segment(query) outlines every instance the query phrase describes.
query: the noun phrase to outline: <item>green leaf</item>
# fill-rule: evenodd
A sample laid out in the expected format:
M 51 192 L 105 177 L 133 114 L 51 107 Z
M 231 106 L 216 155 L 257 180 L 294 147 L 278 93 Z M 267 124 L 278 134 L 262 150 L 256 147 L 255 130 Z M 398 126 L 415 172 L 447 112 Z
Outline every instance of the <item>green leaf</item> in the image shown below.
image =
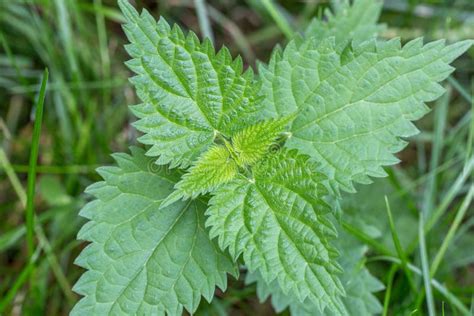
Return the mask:
M 291 148 L 295 148 L 310 156 L 320 164 L 319 168 L 336 186 L 353 192 L 353 182 L 370 183 L 370 177 L 381 177 L 387 175 L 381 166 L 396 164 L 399 160 L 393 155 L 407 145 L 400 137 L 414 136 L 418 131 L 411 121 L 417 120 L 429 111 L 425 103 L 436 99 L 445 91 L 438 83 L 446 78 L 454 69 L 449 64 L 472 45 L 473 41 L 465 41 L 446 46 L 442 40 L 423 45 L 422 39 L 416 39 L 408 43 L 402 48 L 399 39 L 377 42 L 373 40 L 339 54 L 333 37 L 320 42 L 313 38 L 305 41 L 293 40 L 283 52 L 276 51 L 267 67 L 261 67 L 266 113 L 275 117 L 298 111 L 298 117 L 294 120 L 290 129 L 292 136 L 285 144 Z
M 240 58 L 233 60 L 228 50 L 224 47 L 216 54 L 211 42 L 207 39 L 201 44 L 194 33 L 184 34 L 178 26 L 171 28 L 162 17 L 158 23 L 145 9 L 140 16 L 126 0 L 120 0 L 119 3 L 127 22 L 123 27 L 131 44 L 125 46 L 132 59 L 126 63 L 137 75 L 131 79 L 143 104 L 132 107 L 133 112 L 140 120 L 135 123 L 135 127 L 146 134 L 139 139 L 143 144 L 152 145 L 146 155 L 159 156 L 157 163 L 186 168 L 212 144 L 215 136 L 219 133 L 229 137 L 239 130 L 254 122 L 259 101 L 256 95 L 260 85 L 255 80 L 251 69 L 242 74 L 243 64 Z
M 329 10 L 325 10 L 325 19 L 320 19 L 314 18 L 304 33 L 306 38 L 314 37 L 319 42 L 330 37 L 335 37 L 336 45 L 336 49 L 340 52 L 352 41 L 355 45 L 359 44 L 376 36 L 379 32 L 383 30 L 384 26 L 377 24 L 383 5 L 383 0 L 355 0 L 351 6 L 348 0 L 343 0 L 341 4 L 334 6 L 334 14 Z
M 293 115 L 292 115 L 278 119 L 272 119 L 267 121 L 263 121 L 249 127 L 237 133 L 232 139 L 232 145 L 238 157 L 239 163 L 242 165 L 252 165 L 261 159 L 267 153 L 270 146 L 285 129 L 285 128 L 294 117 Z
M 74 287 L 75 291 L 84 296 L 72 311 L 72 315 L 166 315 L 181 315 L 184 307 L 188 312 L 194 313 L 203 295 L 209 302 L 213 297 L 216 285 L 222 289 L 226 288 L 226 273 L 237 274 L 237 269 L 229 257 L 210 239 L 204 224 L 204 211 L 207 206 L 198 200 L 176 203 L 167 208 L 160 209 L 161 202 L 172 190 L 179 177 L 177 173 L 164 167 L 157 167 L 151 159 L 146 157 L 143 150 L 132 147 L 132 155 L 114 154 L 118 167 L 103 167 L 98 170 L 104 180 L 89 187 L 87 191 L 97 198 L 82 209 L 80 215 L 89 219 L 78 234 L 78 238 L 92 242 L 83 251 L 77 259 L 76 264 L 87 269 Z
M 213 146 L 205 153 L 199 159 L 189 170 L 175 186 L 176 191 L 169 195 L 168 198 L 163 201 L 162 207 L 165 207 L 182 198 L 184 199 L 195 198 L 199 195 L 214 191 L 218 186 L 228 182 L 234 178 L 238 172 L 238 164 L 233 160 L 229 151 L 226 147 L 220 146 Z
M 346 291 L 346 296 L 341 299 L 349 315 L 370 315 L 379 314 L 383 311 L 381 305 L 373 293 L 382 290 L 384 287 L 382 283 L 372 275 L 364 266 L 364 255 L 367 250 L 366 246 L 362 244 L 352 236 L 340 229 L 340 235 L 337 242 L 338 248 L 343 255 L 338 260 L 344 270 L 341 280 Z M 319 305 L 307 300 L 303 303 L 297 300 L 291 293 L 285 294 L 274 280 L 268 285 L 259 273 L 249 273 L 246 277 L 246 284 L 257 283 L 257 294 L 261 302 L 266 301 L 271 294 L 271 301 L 276 312 L 281 312 L 289 307 L 293 316 L 335 315 L 329 309 L 323 310 Z
M 337 251 L 329 244 L 329 239 L 336 236 L 336 231 L 328 216 L 330 210 L 322 198 L 326 192 L 318 175 L 313 172 L 314 168 L 307 158 L 292 152 L 280 151 L 253 167 L 253 179 L 239 177 L 217 189 L 210 201 L 210 207 L 206 213 L 209 217 L 205 225 L 211 226 L 210 234 L 212 238 L 216 236 L 222 249 L 228 248 L 235 260 L 242 254 L 244 262 L 251 272 L 258 270 L 267 282 L 277 281 L 285 293 L 291 292 L 301 301 L 308 299 L 324 307 L 328 305 L 331 309 L 338 310 L 343 307 L 339 297 L 344 294 L 344 290 L 337 276 L 340 268 L 336 261 Z

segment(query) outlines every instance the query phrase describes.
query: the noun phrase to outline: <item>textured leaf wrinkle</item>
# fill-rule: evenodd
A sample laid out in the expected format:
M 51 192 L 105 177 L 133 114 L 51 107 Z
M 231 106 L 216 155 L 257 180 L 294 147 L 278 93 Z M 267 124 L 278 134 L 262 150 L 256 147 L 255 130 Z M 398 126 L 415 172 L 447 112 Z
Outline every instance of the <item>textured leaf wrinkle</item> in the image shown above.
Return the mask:
M 73 315 L 114 315 L 118 314 L 179 315 L 184 311 L 195 313 L 202 296 L 210 302 L 216 287 L 226 290 L 227 274 L 238 276 L 238 265 L 243 263 L 248 270 L 248 282 L 257 282 L 258 296 L 263 299 L 271 295 L 276 311 L 288 308 L 295 315 L 339 315 L 380 313 L 380 304 L 372 294 L 382 286 L 365 268 L 360 268 L 366 248 L 346 236 L 333 222 L 341 190 L 354 191 L 353 183 L 370 183 L 370 177 L 385 177 L 384 166 L 397 162 L 395 155 L 407 144 L 402 139 L 418 132 L 412 122 L 427 113 L 426 103 L 439 97 L 444 92 L 439 83 L 454 70 L 449 64 L 472 45 L 472 40 L 447 45 L 442 41 L 425 44 L 418 38 L 402 46 L 399 40 L 378 41 L 373 38 L 382 27 L 376 23 L 383 2 L 370 0 L 342 1 L 333 13 L 325 12 L 326 21 L 313 20 L 303 36 L 298 36 L 283 49 L 276 48 L 268 65 L 260 64 L 257 78 L 251 69 L 244 71 L 241 57 L 234 59 L 225 47 L 216 53 L 210 40 L 200 41 L 194 33 L 184 34 L 178 26 L 171 27 L 162 17 L 158 22 L 145 10 L 140 14 L 125 0 L 118 1 L 127 22 L 123 27 L 130 41 L 126 48 L 132 59 L 126 63 L 135 74 L 131 80 L 142 103 L 130 108 L 139 120 L 133 125 L 145 134 L 138 139 L 149 149 L 131 148 L 131 154 L 114 154 L 117 166 L 98 169 L 103 181 L 91 185 L 87 191 L 95 197 L 79 214 L 88 219 L 77 238 L 91 242 L 75 261 L 86 270 L 73 289 L 83 297 L 72 311 Z M 336 241 L 339 232 L 344 236 Z

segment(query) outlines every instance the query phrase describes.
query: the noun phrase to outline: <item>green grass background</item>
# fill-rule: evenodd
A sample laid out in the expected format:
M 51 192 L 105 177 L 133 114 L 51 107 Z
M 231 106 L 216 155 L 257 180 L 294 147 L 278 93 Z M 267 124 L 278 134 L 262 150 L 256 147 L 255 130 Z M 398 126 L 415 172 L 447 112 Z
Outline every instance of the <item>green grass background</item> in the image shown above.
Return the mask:
M 136 142 L 137 132 L 130 125 L 134 120 L 126 106 L 138 102 L 127 78 L 131 75 L 123 63 L 127 58 L 123 46 L 126 40 L 120 26 L 123 18 L 114 0 L 0 0 L 0 315 L 66 315 L 79 297 L 70 289 L 83 271 L 72 263 L 85 244 L 74 240 L 83 220 L 76 214 L 89 198 L 83 192 L 85 187 L 98 179 L 95 168 L 112 162 L 110 153 L 125 150 Z M 367 267 L 386 284 L 386 290 L 377 293 L 387 315 L 423 315 L 428 313 L 423 280 L 431 280 L 433 305 L 438 314 L 455 315 L 474 312 L 474 209 L 473 204 L 474 160 L 473 149 L 474 135 L 473 102 L 474 48 L 454 63 L 457 70 L 445 83 L 448 92 L 432 105 L 433 111 L 417 124 L 422 132 L 411 140 L 410 145 L 399 154 L 402 164 L 388 168 L 389 178 L 376 180 L 374 185 L 360 187 L 357 194 L 346 197 L 343 207 L 349 215 L 344 218 L 344 227 L 369 246 Z M 136 7 L 149 9 L 155 17 L 164 15 L 169 22 L 174 22 L 201 35 L 212 33 L 217 47 L 226 44 L 234 55 L 240 54 L 249 68 L 259 60 L 266 61 L 275 43 L 285 44 L 287 34 L 304 28 L 312 17 L 319 16 L 329 1 L 305 0 L 262 1 L 258 0 L 159 0 L 135 0 Z M 474 37 L 474 0 L 386 0 L 381 20 L 389 26 L 381 36 L 388 38 L 400 36 L 404 42 L 422 35 L 427 41 L 444 38 L 451 42 Z M 270 303 L 258 303 L 254 287 L 245 287 L 242 280 L 230 280 L 230 288 L 210 304 L 203 303 L 198 313 L 202 315 L 273 315 Z M 207 9 L 208 19 L 198 18 L 196 4 Z M 419 211 L 428 214 L 426 223 L 419 223 Z M 420 255 L 420 247 L 426 250 L 426 257 Z M 425 274 L 420 270 L 425 259 Z

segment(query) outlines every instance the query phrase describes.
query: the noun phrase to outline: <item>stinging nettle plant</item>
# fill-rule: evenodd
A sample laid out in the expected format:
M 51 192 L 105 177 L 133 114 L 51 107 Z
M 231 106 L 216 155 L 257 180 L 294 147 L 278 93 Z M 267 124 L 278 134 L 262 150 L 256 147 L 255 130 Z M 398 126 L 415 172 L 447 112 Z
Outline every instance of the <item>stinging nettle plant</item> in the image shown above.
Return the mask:
M 158 22 L 145 10 L 140 14 L 125 0 L 118 0 L 127 22 L 123 27 L 130 43 L 125 47 L 132 59 L 126 64 L 136 75 L 131 80 L 142 103 L 131 107 L 138 120 L 134 126 L 144 134 L 138 139 L 147 149 L 132 147 L 130 154 L 113 154 L 118 166 L 97 169 L 104 181 L 93 184 L 85 191 L 96 197 L 79 212 L 89 220 L 79 232 L 78 239 L 90 242 L 75 262 L 87 269 L 73 289 L 83 297 L 72 311 L 72 315 L 181 315 L 184 309 L 194 314 L 202 297 L 211 302 L 216 286 L 225 291 L 228 274 L 238 278 L 240 266 L 247 268 L 246 283 L 257 283 L 257 293 L 262 301 L 270 296 L 277 312 L 287 308 L 295 315 L 367 315 L 381 312 L 380 304 L 372 293 L 384 287 L 362 266 L 366 247 L 344 232 L 338 225 L 340 192 L 354 192 L 354 183 L 370 184 L 370 177 L 385 177 L 383 167 L 399 162 L 395 156 L 407 143 L 401 139 L 418 133 L 412 122 L 428 112 L 427 102 L 437 99 L 445 92 L 440 83 L 454 70 L 449 64 L 468 49 L 474 42 L 468 41 L 447 45 L 442 40 L 424 44 L 420 37 L 401 46 L 400 39 L 382 40 L 376 37 L 383 26 L 376 24 L 382 5 L 381 1 L 357 0 L 351 5 L 346 1 L 336 7 L 334 13 L 327 12 L 324 21 L 314 20 L 302 35 L 297 35 L 284 49 L 276 48 L 268 64 L 259 64 L 257 76 L 251 69 L 244 71 L 241 57 L 233 59 L 225 47 L 216 52 L 210 40 L 200 41 L 194 33 L 184 34 L 178 26 L 171 27 L 162 17 Z

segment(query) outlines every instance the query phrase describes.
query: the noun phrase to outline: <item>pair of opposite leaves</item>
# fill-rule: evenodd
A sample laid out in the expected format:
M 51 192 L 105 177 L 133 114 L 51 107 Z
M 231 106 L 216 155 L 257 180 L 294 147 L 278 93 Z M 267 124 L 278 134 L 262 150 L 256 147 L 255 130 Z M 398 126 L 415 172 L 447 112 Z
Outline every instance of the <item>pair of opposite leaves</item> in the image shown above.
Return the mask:
M 183 307 L 194 313 L 202 296 L 211 300 L 216 286 L 226 288 L 226 273 L 237 275 L 235 260 L 242 254 L 246 265 L 265 286 L 278 288 L 289 298 L 290 306 L 309 304 L 322 313 L 326 310 L 339 314 L 348 313 L 348 307 L 340 296 L 345 292 L 337 273 L 336 251 L 327 239 L 336 235 L 336 230 L 326 215 L 329 211 L 322 199 L 325 191 L 321 178 L 315 176 L 311 157 L 336 193 L 340 188 L 352 192 L 354 182 L 368 183 L 370 176 L 385 176 L 382 166 L 396 163 L 394 155 L 406 144 L 398 137 L 406 137 L 418 132 L 411 122 L 428 112 L 424 102 L 435 100 L 444 91 L 438 83 L 454 70 L 448 65 L 473 43 L 468 41 L 446 46 L 440 41 L 423 45 L 420 38 L 401 47 L 399 40 L 382 41 L 368 40 L 380 29 L 373 18 L 361 19 L 364 14 L 380 12 L 381 2 L 358 0 L 351 7 L 346 3 L 326 24 L 315 20 L 308 29 L 306 38 L 292 40 L 284 51 L 276 50 L 267 66 L 259 66 L 260 80 L 256 81 L 251 70 L 242 74 L 241 59 L 233 60 L 225 48 L 216 54 L 209 41 L 200 42 L 194 34 L 184 35 L 178 27 L 172 28 L 162 19 L 157 23 L 145 10 L 140 17 L 127 1 L 119 2 L 127 20 L 124 28 L 131 43 L 126 49 L 133 59 L 126 64 L 138 75 L 131 80 L 144 104 L 133 107 L 134 112 L 140 119 L 135 126 L 146 134 L 139 141 L 151 146 L 146 155 L 157 157 L 157 164 L 185 168 L 192 166 L 186 177 L 163 166 L 157 173 L 141 149 L 132 149 L 132 155 L 115 154 L 118 166 L 98 169 L 104 180 L 87 188 L 97 199 L 86 205 L 80 214 L 90 220 L 80 231 L 78 238 L 93 242 L 77 258 L 78 264 L 88 269 L 75 286 L 77 292 L 85 296 L 72 311 L 76 314 L 182 314 Z M 254 143 L 248 141 L 255 133 L 248 132 L 262 120 L 287 116 L 297 113 L 288 130 L 292 136 L 284 145 L 308 156 L 284 150 L 270 156 L 264 151 L 273 137 L 266 143 L 257 137 Z M 212 175 L 209 171 L 217 164 L 203 164 L 205 156 L 238 164 L 224 172 L 223 185 L 213 185 L 200 191 Z M 213 191 L 210 207 L 201 199 L 174 203 L 165 209 L 159 209 L 172 192 L 180 192 L 173 197 L 196 196 L 207 191 Z M 238 174 L 239 167 L 251 164 L 251 180 Z M 213 147 L 218 134 L 225 141 L 232 138 L 231 146 Z M 194 172 L 200 176 L 189 182 L 194 169 L 202 172 Z M 217 237 L 220 248 L 210 239 Z M 228 248 L 232 258 L 225 253 Z

